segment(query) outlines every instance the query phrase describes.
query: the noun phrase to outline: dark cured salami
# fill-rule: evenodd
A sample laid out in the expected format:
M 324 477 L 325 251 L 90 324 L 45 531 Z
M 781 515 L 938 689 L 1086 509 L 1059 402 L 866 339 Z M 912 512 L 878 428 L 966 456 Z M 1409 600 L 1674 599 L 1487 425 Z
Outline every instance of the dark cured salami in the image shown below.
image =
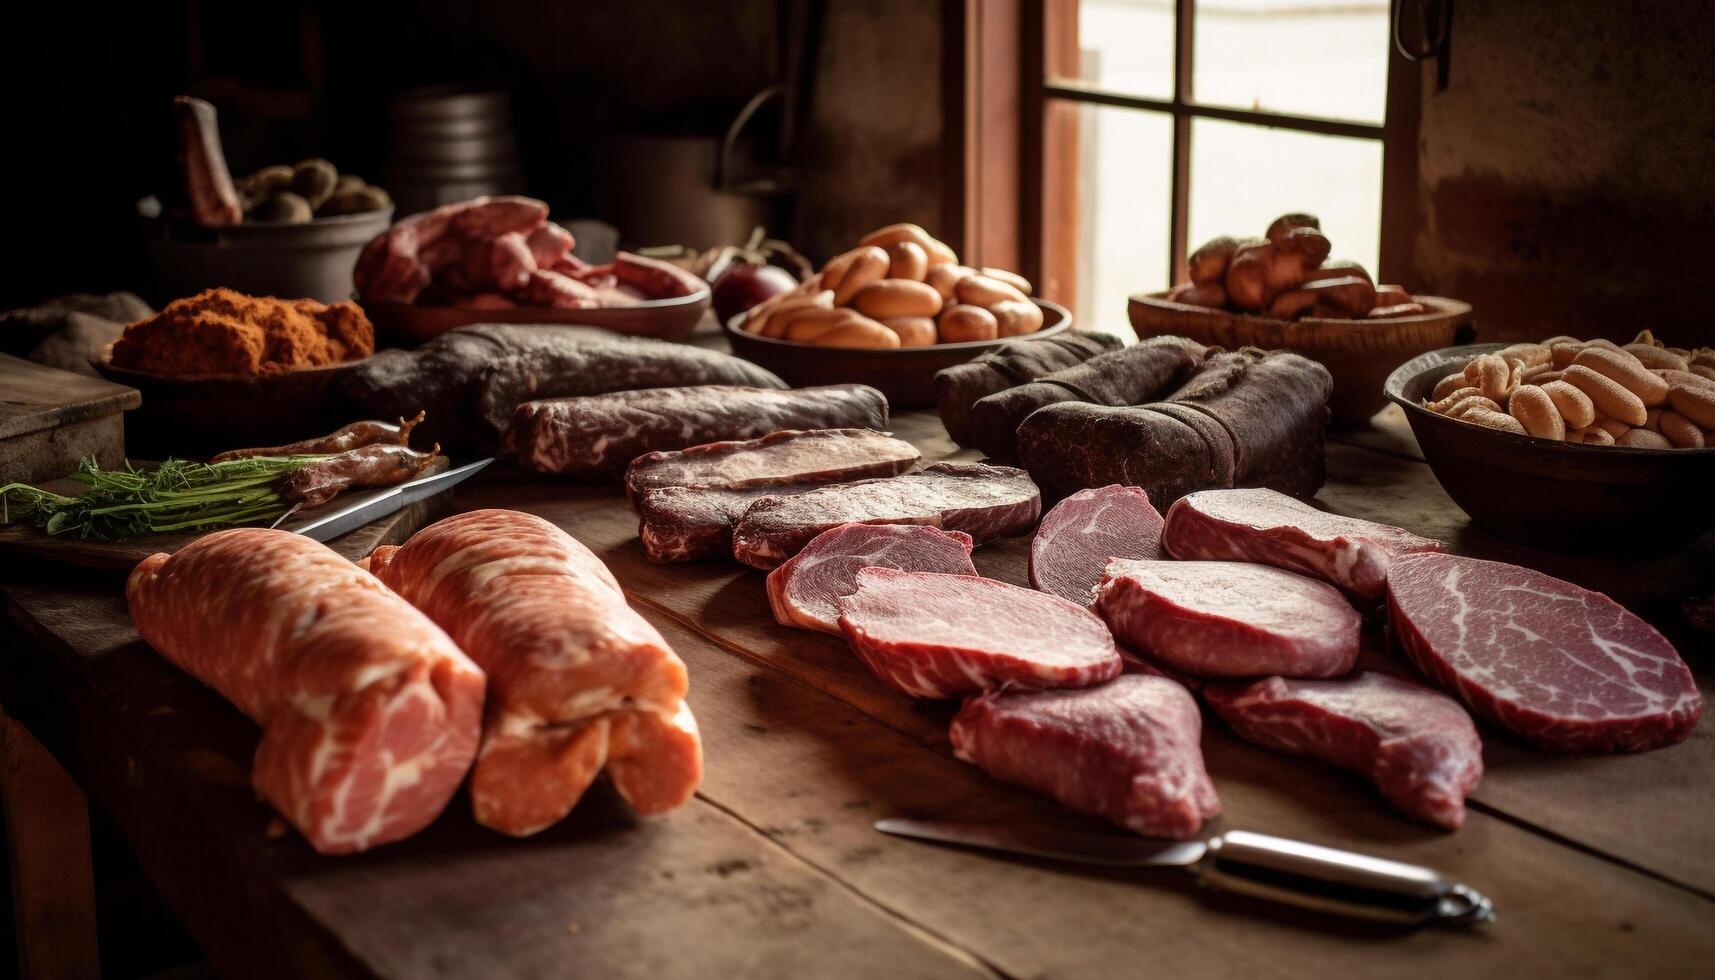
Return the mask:
M 1081 403 L 1055 404 L 1035 412 L 1018 427 L 1018 456 L 1048 497 L 1059 498 L 1081 489 L 1118 483 L 1143 487 L 1158 507 L 1198 489 L 1265 486 L 1298 497 L 1310 497 L 1321 487 L 1325 476 L 1324 437 L 1332 380 L 1325 367 L 1292 353 L 1248 350 L 1211 356 L 1201 371 L 1163 402 L 1133 407 L 1113 407 Z
M 1075 332 L 1047 338 L 1019 340 L 1007 343 L 966 363 L 941 370 L 935 376 L 934 382 L 940 416 L 950 436 L 962 446 L 974 445 L 970 417 L 972 407 L 981 398 L 1060 370 L 1066 369 L 1102 353 L 1121 348 L 1120 340 L 1107 334 Z

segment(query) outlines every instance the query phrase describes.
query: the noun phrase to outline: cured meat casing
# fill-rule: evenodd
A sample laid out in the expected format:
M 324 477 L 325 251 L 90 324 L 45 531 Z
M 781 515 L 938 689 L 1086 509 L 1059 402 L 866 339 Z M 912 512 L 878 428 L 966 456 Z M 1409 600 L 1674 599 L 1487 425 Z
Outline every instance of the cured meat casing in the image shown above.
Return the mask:
M 770 605 L 779 624 L 840 634 L 838 600 L 856 590 L 856 574 L 863 568 L 875 567 L 976 576 L 977 571 L 971 561 L 972 539 L 962 532 L 949 532 L 922 525 L 845 524 L 821 533 L 792 558 L 769 573 L 765 582 Z
M 1110 558 L 1160 559 L 1163 520 L 1141 488 L 1114 485 L 1080 491 L 1062 500 L 1044 516 L 1032 540 L 1028 561 L 1028 577 L 1034 588 L 1086 606 L 1092 601 L 1092 589 L 1100 582 Z
M 1479 782 L 1483 772 L 1480 738 L 1470 718 L 1455 700 L 1431 688 L 1375 671 L 1360 671 L 1343 678 L 1324 680 L 1291 680 L 1274 676 L 1247 684 L 1227 682 L 1204 687 L 1205 700 L 1244 739 L 1274 750 L 1313 757 L 1367 777 L 1393 805 L 1411 816 L 1451 830 L 1460 828 L 1465 818 L 1465 797 Z
M 947 698 L 1008 687 L 1032 689 L 1085 687 L 1105 682 L 1120 674 L 1123 664 L 1108 631 L 1092 613 L 1057 597 L 981 577 L 869 567 L 857 571 L 855 592 L 839 601 L 839 626 L 859 657 L 883 683 L 916 698 Z
M 532 515 L 503 510 L 481 510 L 455 516 L 428 527 L 397 549 L 379 549 L 370 561 L 379 578 L 442 626 L 488 672 L 490 693 L 481 748 L 472 777 L 472 799 L 478 823 L 515 836 L 534 833 L 566 816 L 604 766 L 618 791 L 640 813 L 660 812 L 685 802 L 701 780 L 701 748 L 694 720 L 683 702 L 689 683 L 683 664 L 653 627 L 629 607 L 613 575 L 587 548 L 553 524 Z
M 995 778 L 1041 790 L 1073 809 L 1100 816 L 1143 835 L 1182 839 L 1194 837 L 1204 821 L 1220 813 L 1221 803 L 1206 771 L 1200 747 L 1201 720 L 1195 700 L 1182 686 L 1164 677 L 1130 673 L 1100 687 L 1083 690 L 984 694 L 967 700 L 951 724 L 950 737 L 956 757 L 979 766 Z
M 1542 749 L 1563 752 L 1637 752 L 1685 740 L 1701 717 L 1702 699 L 1689 670 L 1662 634 L 1606 596 L 1527 568 L 1446 554 L 1413 554 L 1392 562 L 1387 583 L 1391 631 L 1404 651 L 1423 672 L 1476 713 Z
M 323 854 L 351 853 L 408 836 L 438 817 L 464 777 L 477 748 L 485 685 L 483 674 L 433 622 L 366 573 L 318 542 L 280 530 L 236 529 L 207 534 L 170 556 L 158 553 L 139 563 L 127 582 L 127 596 L 133 620 L 145 641 L 176 665 L 218 691 L 264 729 L 251 774 L 255 788 Z
M 1385 596 L 1388 562 L 1402 554 L 1442 551 L 1442 543 L 1395 527 L 1324 512 L 1290 496 L 1267 489 L 1204 490 L 1184 496 L 1170 507 L 1161 535 L 1163 545 L 1173 557 L 1184 560 L 1226 560 L 1256 562 L 1324 579 L 1366 605 L 1379 604 Z

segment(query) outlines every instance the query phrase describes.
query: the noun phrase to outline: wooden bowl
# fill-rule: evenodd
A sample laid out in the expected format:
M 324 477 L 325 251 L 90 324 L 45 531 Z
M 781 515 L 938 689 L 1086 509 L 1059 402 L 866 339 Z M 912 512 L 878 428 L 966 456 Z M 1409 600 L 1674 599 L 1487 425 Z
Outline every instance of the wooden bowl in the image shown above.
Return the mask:
M 368 358 L 331 365 L 253 376 L 217 375 L 185 376 L 167 375 L 112 365 L 110 344 L 89 360 L 94 368 L 107 379 L 137 388 L 142 394 L 142 405 L 126 415 L 127 455 L 159 459 L 203 455 L 240 447 L 268 446 L 324 434 L 350 422 L 334 392 L 336 384 Z
M 1692 540 L 1715 523 L 1710 491 L 1715 484 L 1715 449 L 1673 450 L 1594 446 L 1535 438 L 1472 425 L 1434 413 L 1421 404 L 1439 381 L 1481 354 L 1500 350 L 1503 343 L 1453 347 L 1422 354 L 1399 366 L 1385 381 L 1386 397 L 1401 405 L 1425 457 L 1444 489 L 1473 520 L 1503 536 L 1558 550 L 1663 551 Z
M 1232 349 L 1249 346 L 1265 349 L 1287 349 L 1324 364 L 1333 376 L 1334 388 L 1330 404 L 1333 425 L 1360 428 L 1387 403 L 1381 388 L 1390 371 L 1402 361 L 1427 350 L 1470 342 L 1472 306 L 1461 301 L 1431 296 L 1414 297 L 1426 310 L 1425 314 L 1379 320 L 1357 320 L 1308 317 L 1296 320 L 1282 320 L 1172 302 L 1159 293 L 1133 295 L 1128 303 L 1129 318 L 1140 339 L 1158 335 L 1181 335 L 1205 344 Z
M 627 306 L 572 309 L 530 307 L 490 308 L 418 305 L 387 301 L 358 300 L 375 326 L 378 341 L 412 348 L 457 327 L 482 323 L 587 325 L 626 334 L 668 340 L 682 340 L 693 331 L 710 305 L 711 291 L 706 287 L 687 296 L 643 301 Z
M 1041 299 L 1032 299 L 1043 311 L 1043 328 L 1032 334 L 995 340 L 939 344 L 923 347 L 888 349 L 859 349 L 823 347 L 789 340 L 756 336 L 743 330 L 744 313 L 724 325 L 734 353 L 769 370 L 796 387 L 844 383 L 863 383 L 883 391 L 893 409 L 930 407 L 937 404 L 932 380 L 939 370 L 965 362 L 986 351 L 1010 341 L 1050 337 L 1071 329 L 1072 315 L 1064 306 Z

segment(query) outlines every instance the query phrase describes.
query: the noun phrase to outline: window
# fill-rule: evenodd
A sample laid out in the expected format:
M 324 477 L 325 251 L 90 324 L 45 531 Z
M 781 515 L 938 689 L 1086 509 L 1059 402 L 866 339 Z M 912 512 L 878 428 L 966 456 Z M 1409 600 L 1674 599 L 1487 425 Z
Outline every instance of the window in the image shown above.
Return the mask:
M 1126 296 L 1164 289 L 1183 278 L 1186 251 L 1217 235 L 1257 236 L 1274 216 L 1293 210 L 1318 214 L 1339 258 L 1355 259 L 1377 274 L 1388 272 L 1383 257 L 1384 150 L 1389 141 L 1404 141 L 1398 157 L 1415 159 L 1415 134 L 1390 125 L 1389 109 L 1402 94 L 1390 91 L 1390 21 L 1388 0 L 1044 0 L 1028 8 L 1025 36 L 1041 39 L 1040 71 L 1026 63 L 1024 85 L 1038 87 L 1026 104 L 1027 157 L 1037 161 L 1039 226 L 1030 228 L 1044 293 L 1075 305 L 1083 325 L 1127 336 Z M 1395 68 L 1396 86 L 1415 77 Z M 1032 133 L 1036 108 L 1040 108 L 1040 129 Z

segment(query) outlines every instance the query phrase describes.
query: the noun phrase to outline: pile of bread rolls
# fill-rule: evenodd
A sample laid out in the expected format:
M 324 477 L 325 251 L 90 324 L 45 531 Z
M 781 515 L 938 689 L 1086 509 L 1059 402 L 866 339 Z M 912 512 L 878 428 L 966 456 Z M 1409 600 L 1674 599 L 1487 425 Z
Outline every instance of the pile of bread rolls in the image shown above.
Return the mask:
M 1192 253 L 1188 260 L 1189 281 L 1172 287 L 1166 298 L 1179 303 L 1294 319 L 1302 316 L 1379 319 L 1419 314 L 1426 311 L 1400 285 L 1377 285 L 1361 264 L 1347 260 L 1329 260 L 1332 245 L 1320 230 L 1319 218 L 1305 214 L 1286 214 L 1271 223 L 1263 238 L 1236 239 L 1227 235 L 1213 239 Z
M 853 348 L 901 348 L 1012 337 L 1037 332 L 1043 325 L 1042 309 L 1029 299 L 1031 283 L 1011 272 L 989 268 L 977 269 L 961 265 L 952 249 L 913 223 L 889 225 L 864 237 L 857 248 L 835 257 L 796 289 L 773 297 L 752 308 L 742 324 L 745 332 L 819 346 Z
M 1537 344 L 1519 344 L 1473 359 L 1464 369 L 1441 380 L 1425 404 L 1430 410 L 1471 424 L 1536 437 L 1592 445 L 1658 449 L 1693 449 L 1715 446 L 1715 348 L 1668 348 L 1646 330 L 1624 347 L 1605 340 L 1580 341 L 1563 335 Z

